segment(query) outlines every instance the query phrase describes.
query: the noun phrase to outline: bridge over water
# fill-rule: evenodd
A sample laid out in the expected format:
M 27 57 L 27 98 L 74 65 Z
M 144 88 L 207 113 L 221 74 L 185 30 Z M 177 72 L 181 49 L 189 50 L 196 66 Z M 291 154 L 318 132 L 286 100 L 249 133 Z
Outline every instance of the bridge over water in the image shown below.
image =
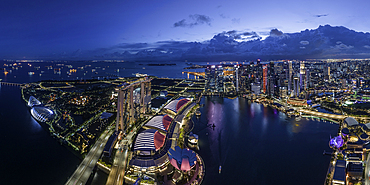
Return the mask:
M 25 84 L 18 83 L 4 82 L 0 82 L 0 85 L 14 86 L 18 86 L 21 87 Z

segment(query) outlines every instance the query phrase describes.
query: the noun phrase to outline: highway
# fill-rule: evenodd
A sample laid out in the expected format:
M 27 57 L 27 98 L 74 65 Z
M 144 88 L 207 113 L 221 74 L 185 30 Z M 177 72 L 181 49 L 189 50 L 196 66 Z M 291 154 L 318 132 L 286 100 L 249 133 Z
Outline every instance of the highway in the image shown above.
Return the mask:
M 108 131 L 111 127 L 109 126 L 108 128 L 100 137 L 81 163 L 80 164 L 73 174 L 69 179 L 66 184 L 67 185 L 84 185 L 88 180 L 95 166 L 103 151 L 107 141 L 114 131 L 115 130 Z
M 365 172 L 364 170 L 365 176 L 364 174 L 365 178 L 364 176 L 365 180 L 365 185 L 370 185 L 369 175 L 370 165 L 369 167 L 370 163 L 370 155 L 368 155 L 367 160 L 365 162 Z
M 131 146 L 131 141 L 134 136 L 135 132 L 133 131 L 128 134 L 126 138 L 127 143 L 123 143 L 126 141 L 124 140 L 122 140 L 120 144 L 121 149 L 117 150 L 116 153 L 114 161 L 106 183 L 108 185 L 112 185 L 117 184 L 122 185 L 124 181 L 124 176 L 128 159 L 128 148 L 130 144 Z
M 107 185 L 113 185 L 117 184 L 122 185 L 124 181 L 125 168 L 126 166 L 128 154 L 128 150 L 127 148 L 123 150 L 117 150 L 116 154 L 111 171 L 107 180 Z

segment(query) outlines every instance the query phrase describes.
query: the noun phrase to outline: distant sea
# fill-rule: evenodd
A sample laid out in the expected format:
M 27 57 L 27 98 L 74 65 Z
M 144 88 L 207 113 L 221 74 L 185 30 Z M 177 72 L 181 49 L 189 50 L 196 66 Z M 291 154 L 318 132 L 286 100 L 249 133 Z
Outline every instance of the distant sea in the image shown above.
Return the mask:
M 107 77 L 111 78 L 120 77 L 134 77 L 136 73 L 146 74 L 159 77 L 172 78 L 187 78 L 187 74 L 181 72 L 186 71 L 204 71 L 204 69 L 195 69 L 185 70 L 184 67 L 189 67 L 191 63 L 179 62 L 158 62 L 154 63 L 148 62 L 77 62 L 21 62 L 23 63 L 15 62 L 0 62 L 0 68 L 6 69 L 4 71 L 0 71 L 0 78 L 2 81 L 11 82 L 24 83 L 35 82 L 43 80 L 73 80 L 96 79 L 102 79 Z M 195 63 L 200 65 L 208 63 Z M 152 65 L 154 64 L 162 64 L 160 65 Z M 190 76 L 190 78 L 194 78 L 194 76 Z M 76 69 L 75 73 L 73 69 Z
M 202 113 L 201 119 L 193 118 L 196 124 L 193 132 L 199 135 L 200 156 L 204 159 L 206 167 L 206 174 L 203 184 L 209 185 L 216 184 L 308 184 L 323 184 L 330 157 L 322 155 L 323 150 L 330 151 L 328 144 L 330 135 L 334 136 L 338 129 L 337 125 L 326 122 L 302 119 L 298 122 L 269 107 L 264 107 L 260 104 L 250 103 L 242 98 L 231 99 L 214 97 L 204 97 L 201 102 L 204 106 L 200 109 Z M 21 98 L 20 89 L 14 86 L 1 85 L 0 90 L 0 137 L 1 157 L 0 174 L 1 184 L 36 184 L 41 185 L 64 184 L 74 171 L 81 160 L 56 140 L 31 117 L 29 109 Z M 178 62 L 174 65 L 166 66 L 149 66 L 145 63 L 122 62 L 69 62 L 21 63 L 22 68 L 12 62 L 0 63 L 0 64 L 8 73 L 0 72 L 1 81 L 22 83 L 35 82 L 42 80 L 70 80 L 99 79 L 107 77 L 132 77 L 134 73 L 142 73 L 159 77 L 180 78 L 187 78 L 187 74 L 182 74 L 183 68 L 189 66 L 183 62 Z M 106 174 L 97 172 L 91 184 L 105 184 Z M 216 124 L 215 129 L 209 128 L 206 124 Z M 218 174 L 218 168 L 222 164 L 222 173 Z M 203 69 L 187 70 L 188 71 L 203 71 Z M 75 69 L 78 71 L 69 73 L 71 69 Z M 174 62 L 161 62 L 167 65 Z

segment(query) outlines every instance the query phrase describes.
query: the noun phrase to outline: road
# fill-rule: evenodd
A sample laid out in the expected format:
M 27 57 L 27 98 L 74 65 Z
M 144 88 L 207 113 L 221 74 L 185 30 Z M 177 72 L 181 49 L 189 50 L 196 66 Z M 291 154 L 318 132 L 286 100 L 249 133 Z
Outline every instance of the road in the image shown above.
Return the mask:
M 116 185 L 114 184 L 122 185 L 124 181 L 125 168 L 126 168 L 128 154 L 128 150 L 127 148 L 123 150 L 117 150 L 116 154 L 111 171 L 109 174 L 108 180 L 107 180 L 106 184 L 109 185 Z
M 367 160 L 364 162 L 366 163 L 365 168 L 365 176 L 364 174 L 365 178 L 365 185 L 370 185 L 369 175 L 370 165 L 369 167 L 370 163 L 370 155 L 368 155 Z
M 122 149 L 117 150 L 116 153 L 114 161 L 106 183 L 108 185 L 112 185 L 116 184 L 118 185 L 122 185 L 124 181 L 124 177 L 127 163 L 128 159 L 129 148 L 128 148 L 131 144 L 132 138 L 134 137 L 135 131 L 133 131 L 128 134 L 125 139 L 121 141 L 120 146 Z
M 108 128 L 100 137 L 81 163 L 80 164 L 73 174 L 69 179 L 66 184 L 67 185 L 84 185 L 88 180 L 95 166 L 103 151 L 107 141 L 114 131 L 115 130 L 112 130 L 108 132 Z

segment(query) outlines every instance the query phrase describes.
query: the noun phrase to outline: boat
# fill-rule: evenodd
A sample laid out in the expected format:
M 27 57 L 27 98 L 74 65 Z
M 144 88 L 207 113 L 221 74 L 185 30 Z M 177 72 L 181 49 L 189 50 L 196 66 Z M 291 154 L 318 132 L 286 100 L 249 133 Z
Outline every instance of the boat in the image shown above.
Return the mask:
M 222 166 L 220 164 L 219 169 L 219 173 L 220 175 L 221 171 Z
M 198 117 L 201 116 L 201 113 L 198 109 L 195 113 L 197 117 L 198 115 Z
M 144 77 L 149 76 L 147 74 L 135 73 L 131 74 L 137 77 Z
M 299 117 L 297 117 L 296 116 L 295 121 L 300 121 L 301 119 L 300 115 Z

